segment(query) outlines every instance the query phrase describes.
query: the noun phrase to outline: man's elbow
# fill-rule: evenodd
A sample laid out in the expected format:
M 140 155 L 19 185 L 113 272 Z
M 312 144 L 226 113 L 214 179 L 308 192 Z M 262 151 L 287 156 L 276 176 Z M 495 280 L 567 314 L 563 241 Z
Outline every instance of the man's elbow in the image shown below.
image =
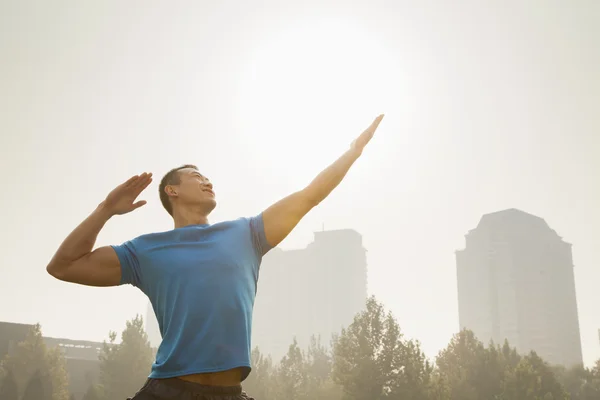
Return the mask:
M 46 269 L 47 273 L 53 277 L 57 278 L 58 272 L 58 270 L 54 264 L 50 263 L 46 266 Z
M 67 268 L 66 266 L 61 266 L 54 262 L 50 262 L 47 266 L 46 269 L 47 273 L 53 277 L 60 280 L 64 280 L 64 274 Z

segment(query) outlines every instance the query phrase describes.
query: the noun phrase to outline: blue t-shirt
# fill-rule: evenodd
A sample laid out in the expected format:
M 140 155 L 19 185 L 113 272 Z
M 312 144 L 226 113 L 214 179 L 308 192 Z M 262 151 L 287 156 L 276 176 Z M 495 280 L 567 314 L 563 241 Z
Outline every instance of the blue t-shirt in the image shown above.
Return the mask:
M 139 288 L 148 296 L 155 312 L 162 338 L 150 376 L 152 378 L 167 378 L 199 373 L 218 372 L 240 367 L 244 368 L 244 380 L 250 372 L 251 336 L 252 316 L 260 264 L 263 256 L 271 248 L 265 239 L 262 215 L 209 225 L 193 225 L 164 232 L 144 235 L 118 246 L 113 246 L 120 260 L 122 273 L 121 284 L 130 284 Z

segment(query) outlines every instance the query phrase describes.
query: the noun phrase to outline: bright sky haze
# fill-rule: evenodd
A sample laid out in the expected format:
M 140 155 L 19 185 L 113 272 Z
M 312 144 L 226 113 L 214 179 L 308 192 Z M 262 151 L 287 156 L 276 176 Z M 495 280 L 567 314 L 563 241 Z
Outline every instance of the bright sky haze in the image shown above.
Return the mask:
M 142 171 L 154 172 L 154 182 L 141 197 L 149 203 L 134 213 L 111 220 L 98 238 L 98 245 L 117 244 L 144 233 L 172 229 L 172 222 L 160 203 L 157 190 L 160 177 L 173 167 L 192 162 L 214 183 L 218 204 L 211 222 L 256 214 L 282 197 L 301 188 L 346 150 L 354 138 L 380 113 L 387 114 L 376 135 L 338 190 L 303 220 L 281 248 L 300 248 L 311 242 L 313 230 L 351 228 L 361 233 L 368 252 L 368 289 L 394 313 L 406 335 L 420 340 L 428 356 L 434 357 L 458 329 L 455 250 L 464 247 L 464 235 L 476 225 L 483 214 L 514 207 L 544 218 L 573 248 L 583 355 L 587 365 L 599 358 L 600 244 L 600 1 L 446 1 L 248 2 L 230 0 L 217 2 L 77 2 L 7 1 L 0 3 L 0 162 L 5 190 L 2 200 L 0 320 L 41 324 L 45 336 L 103 341 L 110 330 L 122 331 L 126 320 L 146 311 L 146 297 L 134 287 L 89 288 L 56 281 L 44 269 L 64 237 L 96 207 L 114 186 Z

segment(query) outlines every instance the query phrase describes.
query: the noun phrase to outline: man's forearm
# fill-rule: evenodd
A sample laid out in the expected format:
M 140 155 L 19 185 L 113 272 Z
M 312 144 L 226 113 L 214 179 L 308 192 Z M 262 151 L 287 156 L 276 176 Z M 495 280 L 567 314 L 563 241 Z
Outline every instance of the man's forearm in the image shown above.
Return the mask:
M 305 188 L 286 197 L 267 208 L 262 214 L 265 236 L 268 243 L 275 248 L 287 236 L 308 212 L 322 201 L 338 186 L 354 163 L 360 156 L 363 150 L 372 137 L 384 115 L 380 115 L 373 122 L 352 144 L 349 150 L 347 151 L 332 164 L 324 170 Z
M 58 270 L 68 267 L 71 263 L 92 252 L 94 246 L 99 233 L 111 216 L 101 204 L 78 226 L 75 228 L 63 242 L 48 265 L 47 269 L 49 272 Z
M 323 200 L 339 185 L 351 167 L 360 156 L 360 152 L 353 149 L 347 151 L 332 164 L 320 173 L 304 190 L 307 195 L 315 205 L 319 204 Z

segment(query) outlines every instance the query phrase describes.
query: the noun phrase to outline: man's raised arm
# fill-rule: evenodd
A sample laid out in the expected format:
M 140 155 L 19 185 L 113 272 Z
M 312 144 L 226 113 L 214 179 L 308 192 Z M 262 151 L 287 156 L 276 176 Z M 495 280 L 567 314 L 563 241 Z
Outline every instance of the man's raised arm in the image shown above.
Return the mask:
M 97 236 L 105 224 L 112 216 L 128 213 L 144 205 L 145 201 L 134 202 L 138 196 L 150 183 L 152 179 L 152 174 L 145 173 L 133 177 L 113 190 L 91 215 L 87 218 L 64 240 L 47 267 L 47 272 L 59 280 L 91 286 L 115 286 L 119 284 L 121 279 L 121 267 L 119 259 L 114 249 L 110 247 L 100 247 L 92 252 Z
M 263 212 L 263 220 L 266 240 L 273 247 L 277 246 L 293 229 L 306 214 L 328 196 L 341 182 L 352 165 L 360 156 L 364 148 L 372 138 L 383 117 L 381 114 L 373 122 L 352 144 L 349 150 L 323 171 L 305 188 L 275 203 Z

